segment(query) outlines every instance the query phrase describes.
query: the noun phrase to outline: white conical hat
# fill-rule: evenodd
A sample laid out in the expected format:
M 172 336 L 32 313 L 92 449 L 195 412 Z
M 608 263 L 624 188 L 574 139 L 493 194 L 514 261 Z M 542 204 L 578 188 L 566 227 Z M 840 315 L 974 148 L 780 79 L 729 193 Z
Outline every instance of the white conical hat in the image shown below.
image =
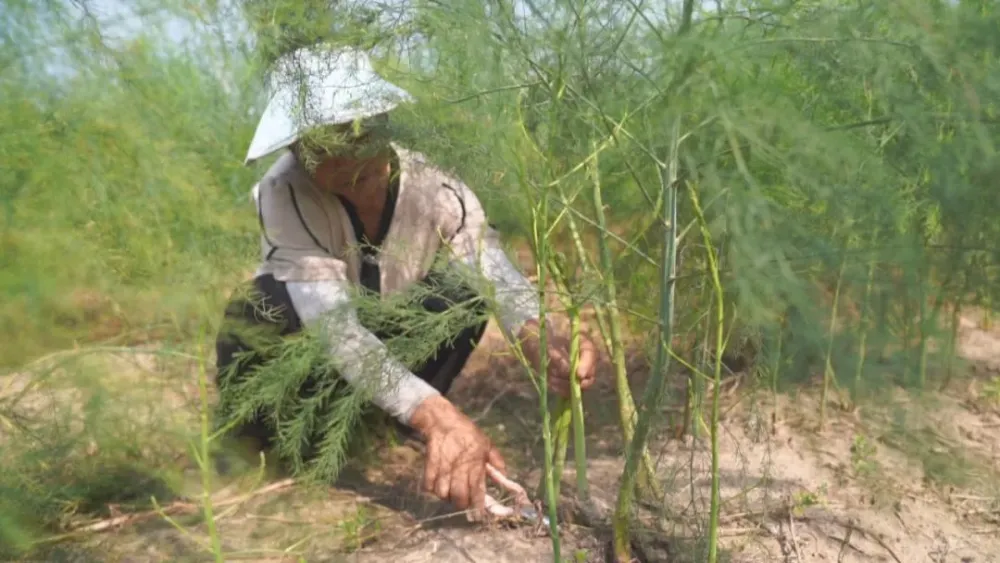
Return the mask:
M 337 49 L 322 45 L 297 50 L 280 59 L 271 77 L 272 96 L 260 120 L 245 159 L 245 165 L 293 144 L 303 132 L 318 126 L 348 123 L 388 112 L 401 103 L 411 101 L 412 97 L 404 90 L 380 77 L 374 70 L 366 53 L 352 49 Z

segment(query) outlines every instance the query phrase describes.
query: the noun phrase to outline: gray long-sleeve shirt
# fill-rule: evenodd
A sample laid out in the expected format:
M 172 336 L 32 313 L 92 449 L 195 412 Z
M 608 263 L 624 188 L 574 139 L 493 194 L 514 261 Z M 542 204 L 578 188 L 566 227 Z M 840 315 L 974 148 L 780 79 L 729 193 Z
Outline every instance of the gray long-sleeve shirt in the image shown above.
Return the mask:
M 360 323 L 350 301 L 351 288 L 360 282 L 361 261 L 351 220 L 337 197 L 319 191 L 293 155 L 289 152 L 280 157 L 252 191 L 262 225 L 262 262 L 256 274 L 270 274 L 285 283 L 297 313 L 305 325 L 319 329 L 327 340 L 333 362 L 348 383 L 371 389 L 374 404 L 407 424 L 417 405 L 438 392 L 389 355 L 385 346 Z M 491 286 L 498 311 L 498 324 L 509 334 L 516 334 L 524 322 L 538 317 L 538 292 L 508 259 L 475 194 L 462 182 L 429 164 L 422 156 L 394 146 L 400 161 L 400 183 L 392 221 L 377 257 L 383 296 L 401 291 L 423 279 L 442 249 L 450 253 L 449 267 L 466 269 Z

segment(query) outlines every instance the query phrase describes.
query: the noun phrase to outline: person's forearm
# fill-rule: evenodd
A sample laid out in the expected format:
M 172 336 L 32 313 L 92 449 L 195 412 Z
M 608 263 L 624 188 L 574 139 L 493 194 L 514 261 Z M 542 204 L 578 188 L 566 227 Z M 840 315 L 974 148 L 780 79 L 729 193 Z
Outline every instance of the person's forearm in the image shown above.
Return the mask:
M 526 321 L 539 319 L 540 302 L 537 289 L 510 260 L 496 239 L 491 237 L 487 239 L 480 252 L 459 257 L 459 262 L 464 266 L 473 268 L 493 286 L 498 310 L 498 323 L 513 337 L 518 337 Z
M 386 347 L 376 336 L 362 326 L 349 302 L 349 295 L 345 282 L 326 281 L 322 282 L 287 282 L 287 289 L 297 312 L 303 323 L 318 328 L 329 343 L 329 351 L 334 365 L 345 380 L 352 386 L 370 392 L 374 404 L 402 422 L 409 425 L 414 412 L 427 398 L 439 395 L 438 391 L 390 356 Z

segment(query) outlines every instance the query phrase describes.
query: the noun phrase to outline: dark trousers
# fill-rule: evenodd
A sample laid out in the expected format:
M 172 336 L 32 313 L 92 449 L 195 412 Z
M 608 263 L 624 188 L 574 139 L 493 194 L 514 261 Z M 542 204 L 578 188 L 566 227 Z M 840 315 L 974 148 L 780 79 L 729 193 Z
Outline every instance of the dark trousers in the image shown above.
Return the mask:
M 231 300 L 226 308 L 224 322 L 216 340 L 217 368 L 216 383 L 220 393 L 220 415 L 225 418 L 228 386 L 236 382 L 255 375 L 255 368 L 275 359 L 261 343 L 278 341 L 301 333 L 303 328 L 284 283 L 269 275 L 262 275 L 253 280 L 248 292 Z M 431 314 L 446 312 L 457 306 L 471 308 L 477 321 L 470 326 L 459 329 L 454 338 L 445 340 L 431 357 L 420 365 L 410 366 L 412 372 L 443 394 L 447 393 L 481 339 L 487 324 L 485 304 L 470 290 L 444 286 L 431 277 L 420 283 L 430 289 L 416 306 Z M 258 412 L 254 419 L 241 421 L 229 436 L 254 439 L 261 449 L 273 447 L 276 430 L 266 412 Z M 328 385 L 333 381 L 346 386 L 335 371 L 321 368 L 302 385 L 299 395 L 303 400 L 313 395 L 318 385 Z M 383 341 L 399 332 L 380 323 L 372 323 L 380 327 L 373 333 Z M 263 341 L 246 337 L 248 327 L 257 335 L 266 334 Z M 369 324 L 360 316 L 363 325 Z M 372 419 L 364 416 L 361 421 Z

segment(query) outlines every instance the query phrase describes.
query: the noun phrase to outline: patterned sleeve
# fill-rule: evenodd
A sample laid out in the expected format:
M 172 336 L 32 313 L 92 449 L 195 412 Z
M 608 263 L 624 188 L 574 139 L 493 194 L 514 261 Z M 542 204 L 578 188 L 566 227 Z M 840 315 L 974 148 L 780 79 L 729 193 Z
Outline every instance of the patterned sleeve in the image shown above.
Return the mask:
M 502 247 L 498 232 L 488 224 L 484 209 L 475 194 L 461 182 L 454 181 L 443 185 L 441 205 L 442 217 L 442 234 L 450 245 L 453 253 L 452 264 L 474 269 L 491 287 L 498 311 L 498 323 L 512 336 L 517 334 L 526 321 L 539 318 L 539 298 L 537 289 L 511 261 Z
M 440 393 L 389 355 L 389 351 L 380 340 L 360 323 L 352 306 L 346 282 L 332 280 L 327 281 L 288 282 L 286 286 L 296 312 L 305 324 L 318 328 L 322 336 L 328 343 L 329 353 L 339 372 L 351 386 L 370 393 L 374 404 L 407 425 L 413 413 L 425 399 Z

